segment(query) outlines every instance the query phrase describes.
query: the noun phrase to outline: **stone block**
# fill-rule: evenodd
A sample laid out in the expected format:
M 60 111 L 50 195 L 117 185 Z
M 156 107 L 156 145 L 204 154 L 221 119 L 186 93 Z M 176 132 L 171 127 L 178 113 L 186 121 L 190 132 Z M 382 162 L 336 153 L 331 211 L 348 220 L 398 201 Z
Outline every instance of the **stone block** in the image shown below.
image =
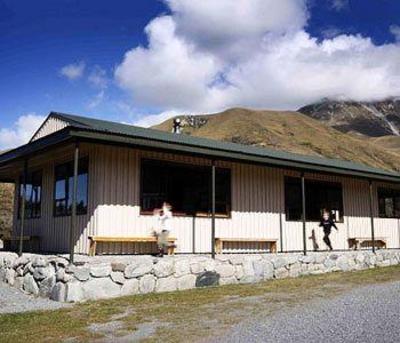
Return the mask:
M 66 286 L 65 284 L 61 282 L 57 282 L 55 286 L 53 288 L 50 295 L 50 299 L 56 301 L 61 302 L 65 302 L 66 298 Z
M 169 260 L 160 260 L 159 262 L 154 265 L 153 269 L 156 276 L 156 277 L 161 278 L 167 277 L 173 274 L 174 270 L 174 265 L 173 261 Z
M 234 284 L 238 284 L 240 282 L 233 276 L 231 277 L 221 278 L 219 282 L 219 283 L 221 286 L 226 285 Z
M 139 292 L 139 280 L 137 279 L 128 279 L 130 280 L 126 280 L 122 286 L 121 291 L 121 295 L 124 296 L 138 294 Z
M 143 294 L 153 292 L 155 287 L 156 282 L 156 278 L 152 275 L 148 274 L 140 278 L 139 283 L 139 292 Z
M 82 288 L 83 282 L 75 281 L 76 280 L 69 282 L 66 284 L 65 291 L 65 301 L 68 302 L 79 302 L 85 300 L 86 300 L 84 296 Z
M 196 276 L 196 287 L 206 287 L 215 286 L 219 285 L 220 276 L 218 273 L 214 272 L 203 272 Z
M 115 272 L 125 272 L 125 270 L 127 265 L 125 263 L 119 262 L 112 262 L 111 265 L 112 271 Z
M 283 278 L 287 278 L 289 275 L 289 270 L 284 267 L 280 267 L 282 268 L 275 269 L 274 274 L 275 278 L 279 279 Z
M 91 279 L 86 282 L 82 283 L 82 287 L 84 300 L 94 300 L 111 298 L 121 296 L 121 286 L 115 283 L 108 277 L 104 278 L 97 278 Z
M 190 273 L 190 268 L 189 259 L 185 259 L 178 259 L 174 264 L 174 268 L 175 276 L 179 277 Z
M 178 290 L 182 290 L 191 289 L 196 287 L 196 276 L 192 274 L 188 274 L 177 278 L 177 288 Z
M 104 278 L 109 276 L 112 270 L 111 265 L 107 263 L 102 263 L 100 264 L 95 264 L 90 266 L 90 274 L 92 277 L 99 278 Z
M 26 274 L 24 277 L 23 287 L 24 291 L 25 291 L 28 293 L 35 295 L 35 296 L 39 294 L 39 288 L 36 282 L 31 274 Z
M 56 283 L 56 278 L 54 274 L 51 275 L 41 281 L 39 285 L 39 295 L 42 297 L 49 297 L 52 291 L 52 290 Z
M 150 261 L 140 261 L 140 260 L 135 262 L 128 265 L 125 270 L 124 275 L 126 279 L 135 278 L 143 276 L 143 275 L 151 273 L 153 269 L 153 263 Z
M 215 272 L 220 275 L 221 278 L 226 278 L 234 276 L 235 272 L 235 269 L 233 265 L 226 263 L 222 264 L 217 264 L 215 268 Z
M 124 276 L 123 272 L 111 272 L 110 276 L 113 281 L 118 284 L 122 285 L 124 284 L 126 280 Z M 130 279 L 133 280 L 135 279 Z
M 176 278 L 172 276 L 173 277 L 161 278 L 158 279 L 157 278 L 155 291 L 158 292 L 169 292 L 177 290 L 177 280 Z

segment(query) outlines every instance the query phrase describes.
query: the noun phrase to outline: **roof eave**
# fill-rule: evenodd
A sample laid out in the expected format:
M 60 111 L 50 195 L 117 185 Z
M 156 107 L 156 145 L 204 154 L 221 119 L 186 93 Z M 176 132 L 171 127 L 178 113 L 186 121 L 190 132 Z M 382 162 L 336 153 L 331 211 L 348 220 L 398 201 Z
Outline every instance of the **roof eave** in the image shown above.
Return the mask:
M 160 150 L 180 153 L 193 154 L 203 156 L 210 158 L 216 158 L 224 160 L 230 160 L 251 163 L 262 164 L 270 166 L 312 172 L 318 171 L 322 173 L 363 178 L 395 183 L 400 183 L 400 176 L 386 174 L 382 174 L 352 170 L 297 161 L 283 159 L 272 157 L 254 155 L 211 148 L 161 141 L 150 139 L 126 136 L 110 133 L 101 132 L 93 130 L 71 129 L 70 134 L 78 139 L 100 141 L 106 143 L 120 144 Z
M 70 135 L 71 129 L 69 126 L 63 129 L 42 138 L 38 139 L 16 148 L 6 152 L 0 156 L 0 166 L 10 163 L 14 161 L 26 158 L 34 154 L 45 150 L 51 148 L 72 138 L 71 133 Z

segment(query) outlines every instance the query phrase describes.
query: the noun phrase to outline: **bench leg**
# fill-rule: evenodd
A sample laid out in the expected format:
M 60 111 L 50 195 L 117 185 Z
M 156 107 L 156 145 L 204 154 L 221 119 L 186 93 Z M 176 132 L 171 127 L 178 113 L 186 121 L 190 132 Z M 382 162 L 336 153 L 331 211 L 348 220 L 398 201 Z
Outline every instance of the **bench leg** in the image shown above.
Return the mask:
M 271 242 L 270 245 L 270 252 L 273 253 L 277 253 L 277 243 L 275 242 Z
M 89 255 L 90 256 L 95 256 L 96 252 L 96 250 L 97 242 L 92 240 L 90 240 Z
M 222 240 L 218 239 L 216 239 L 215 242 L 215 252 L 218 254 L 222 254 L 223 246 L 223 244 Z

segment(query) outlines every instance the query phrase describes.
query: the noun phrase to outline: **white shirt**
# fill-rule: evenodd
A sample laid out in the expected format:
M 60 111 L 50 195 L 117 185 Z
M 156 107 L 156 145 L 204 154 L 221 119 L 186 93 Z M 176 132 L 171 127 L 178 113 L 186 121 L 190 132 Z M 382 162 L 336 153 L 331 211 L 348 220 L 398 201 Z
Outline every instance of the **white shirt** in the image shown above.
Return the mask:
M 173 216 L 172 212 L 168 209 L 167 208 L 163 208 L 163 214 L 159 216 L 159 222 L 161 231 L 166 230 L 171 231 L 171 220 Z

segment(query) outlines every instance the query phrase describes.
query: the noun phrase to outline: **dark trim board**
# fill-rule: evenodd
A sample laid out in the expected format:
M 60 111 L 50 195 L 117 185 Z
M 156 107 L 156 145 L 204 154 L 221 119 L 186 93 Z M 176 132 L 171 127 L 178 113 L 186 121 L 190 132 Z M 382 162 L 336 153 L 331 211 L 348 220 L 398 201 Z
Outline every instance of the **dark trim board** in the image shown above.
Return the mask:
M 10 163 L 28 158 L 32 155 L 52 149 L 60 145 L 78 141 L 132 147 L 141 149 L 203 157 L 212 160 L 230 161 L 248 164 L 293 170 L 300 172 L 317 173 L 357 178 L 394 183 L 400 183 L 400 174 L 355 163 L 341 160 L 329 159 L 277 151 L 265 148 L 256 147 L 227 142 L 222 142 L 209 139 L 188 136 L 183 134 L 179 135 L 160 131 L 89 118 L 52 112 L 45 121 L 52 117 L 65 121 L 68 125 L 67 127 L 0 155 L 0 168 Z M 8 179 L 8 175 L 3 175 L 4 179 Z

